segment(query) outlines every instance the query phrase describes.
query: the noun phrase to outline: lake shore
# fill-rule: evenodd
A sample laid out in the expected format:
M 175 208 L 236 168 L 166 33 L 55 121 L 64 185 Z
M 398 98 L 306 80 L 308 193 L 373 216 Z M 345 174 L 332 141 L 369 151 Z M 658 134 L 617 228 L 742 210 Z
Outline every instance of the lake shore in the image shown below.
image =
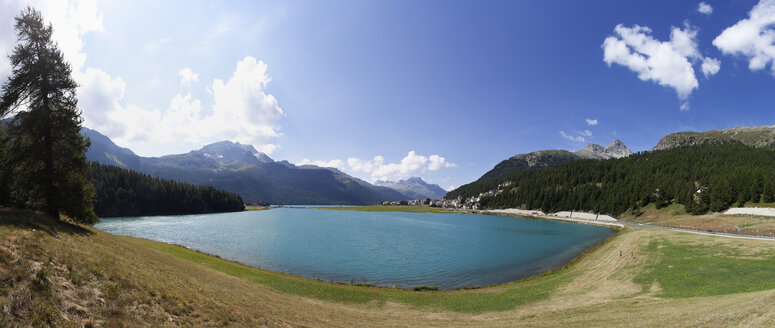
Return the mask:
M 259 213 L 244 212 L 221 215 L 105 219 L 95 227 L 111 233 L 173 243 L 254 266 L 328 281 L 410 289 L 421 287 L 450 290 L 494 285 L 513 281 L 552 270 L 567 263 L 584 251 L 608 237 L 614 231 L 598 227 L 558 224 L 522 219 L 504 219 L 493 216 L 479 216 L 468 213 L 450 216 L 434 213 L 362 212 L 285 208 Z M 500 249 L 514 249 L 508 252 L 499 252 Z M 546 239 L 545 235 L 553 235 L 553 239 Z M 470 234 L 473 228 L 478 232 L 474 235 Z
M 547 215 L 540 212 L 523 210 L 515 209 L 493 210 L 459 210 L 444 208 L 439 208 L 420 205 L 389 206 L 377 205 L 372 206 L 358 206 L 336 207 L 307 207 L 313 209 L 350 211 L 399 212 L 424 213 L 468 214 L 476 214 L 491 215 L 532 219 L 540 219 L 569 222 L 609 227 L 622 228 L 625 226 L 615 221 L 598 220 L 566 217 Z

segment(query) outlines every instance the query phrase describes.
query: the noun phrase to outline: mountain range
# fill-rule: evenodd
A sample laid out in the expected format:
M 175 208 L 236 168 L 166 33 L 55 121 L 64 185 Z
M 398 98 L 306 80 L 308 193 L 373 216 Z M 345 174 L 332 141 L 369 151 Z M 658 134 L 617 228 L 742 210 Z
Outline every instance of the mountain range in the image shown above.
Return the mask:
M 440 194 L 438 185 L 430 185 L 418 178 L 414 178 L 394 183 L 395 188 L 379 185 L 374 185 L 346 174 L 334 168 L 326 168 L 310 165 L 297 166 L 287 161 L 275 161 L 265 154 L 257 151 L 253 146 L 227 141 L 216 142 L 184 154 L 177 154 L 158 157 L 143 157 L 137 155 L 129 149 L 120 147 L 107 137 L 94 130 L 83 128 L 82 133 L 90 138 L 91 145 L 86 154 L 88 160 L 124 168 L 162 178 L 200 185 L 211 185 L 216 188 L 239 194 L 248 203 L 260 201 L 276 204 L 372 204 L 388 201 L 427 198 L 441 198 L 445 192 Z
M 523 154 L 518 154 L 497 164 L 494 168 L 482 175 L 476 182 L 480 182 L 503 177 L 517 173 L 524 170 L 533 168 L 542 169 L 558 165 L 569 162 L 587 159 L 598 159 L 619 158 L 628 156 L 632 154 L 631 150 L 622 142 L 618 139 L 605 147 L 595 144 L 590 144 L 585 148 L 576 152 L 572 152 L 565 150 L 544 150 Z
M 492 169 L 473 182 L 461 186 L 449 192 L 445 197 L 450 198 L 475 195 L 482 190 L 492 189 L 506 177 L 528 169 L 544 169 L 566 163 L 587 159 L 597 159 L 620 158 L 633 154 L 619 139 L 604 147 L 591 143 L 584 149 L 574 152 L 562 150 L 545 150 L 516 155 L 499 163 Z M 677 147 L 709 145 L 740 144 L 756 148 L 775 147 L 775 126 L 765 126 L 739 127 L 727 129 L 721 129 L 698 132 L 680 132 L 672 133 L 661 138 L 651 151 L 659 151 L 672 149 Z
M 397 181 L 399 182 L 385 181 L 380 180 L 374 183 L 378 186 L 387 187 L 400 192 L 408 199 L 423 199 L 425 198 L 438 199 L 442 198 L 446 195 L 447 191 L 435 184 L 429 184 L 420 178 L 418 177 L 413 177 L 408 179 Z

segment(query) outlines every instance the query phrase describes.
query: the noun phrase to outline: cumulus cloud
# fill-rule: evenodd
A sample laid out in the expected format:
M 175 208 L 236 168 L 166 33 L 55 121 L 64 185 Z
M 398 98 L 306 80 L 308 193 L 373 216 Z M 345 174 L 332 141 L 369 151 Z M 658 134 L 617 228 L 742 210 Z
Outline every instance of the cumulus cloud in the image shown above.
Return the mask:
M 192 82 L 197 82 L 198 80 L 198 73 L 192 72 L 194 71 L 187 67 L 182 69 L 178 72 L 181 78 L 181 84 L 188 84 Z
M 339 159 L 329 160 L 331 161 L 325 161 L 317 160 L 313 161 L 305 158 L 300 161 L 301 162 L 295 163 L 300 166 L 305 165 L 313 165 L 321 167 L 328 167 L 335 168 L 341 170 L 345 170 L 346 168 L 343 161 Z
M 345 161 L 338 159 L 326 161 L 304 159 L 296 164 L 299 165 L 315 165 L 323 167 L 333 167 L 352 175 L 373 182 L 380 180 L 387 180 L 394 181 L 422 174 L 431 171 L 435 171 L 458 166 L 455 164 L 447 161 L 444 157 L 437 155 L 424 156 L 418 154 L 414 151 L 410 151 L 406 156 L 396 163 L 386 163 L 384 157 L 379 155 L 369 160 L 365 160 L 353 157 L 349 158 Z
M 233 73 L 227 80 L 215 79 L 207 89 L 213 100 L 212 109 L 204 110 L 199 99 L 195 99 L 189 94 L 172 95 L 169 107 L 161 109 L 148 109 L 125 103 L 124 94 L 127 86 L 123 80 L 97 68 L 85 67 L 86 55 L 83 51 L 83 37 L 86 33 L 103 31 L 102 17 L 95 0 L 76 0 L 72 1 L 46 0 L 39 2 L 32 0 L 30 5 L 43 11 L 45 21 L 50 21 L 54 29 L 53 38 L 72 67 L 73 77 L 79 85 L 77 92 L 84 119 L 84 125 L 102 132 L 121 145 L 133 142 L 176 143 L 184 142 L 199 143 L 216 141 L 225 139 L 253 145 L 260 151 L 270 154 L 279 146 L 272 143 L 272 139 L 280 135 L 278 121 L 284 114 L 278 102 L 265 88 L 271 80 L 265 63 L 249 56 L 238 62 Z M 20 1 L 0 1 L 0 77 L 5 79 L 10 72 L 10 66 L 6 56 L 15 46 L 14 18 L 27 3 Z M 198 76 L 190 67 L 178 71 L 182 83 L 197 82 Z M 170 39 L 163 39 L 155 43 L 161 45 L 168 43 Z
M 700 2 L 698 6 L 697 11 L 703 14 L 708 15 L 712 14 L 713 10 L 712 6 L 704 2 Z
M 16 43 L 16 37 L 14 27 L 14 18 L 20 11 L 23 5 L 19 2 L 13 1 L 2 1 L 0 4 L 0 78 L 3 83 L 11 73 L 11 67 L 9 59 L 7 57 L 11 52 Z
M 594 119 L 586 118 L 586 124 L 590 126 L 596 126 L 598 124 L 598 120 L 596 119 Z
M 447 162 L 445 158 L 438 155 L 431 155 L 429 158 L 430 163 L 429 161 L 428 170 L 431 171 L 436 171 L 447 168 L 455 167 L 457 166 L 456 164 Z
M 766 68 L 769 64 L 773 75 L 775 75 L 775 0 L 761 0 L 749 13 L 749 17 L 741 20 L 726 29 L 718 36 L 713 40 L 713 45 L 726 54 L 743 56 L 749 60 L 749 70 L 756 71 Z
M 588 130 L 581 131 L 579 134 L 583 136 L 589 137 L 592 136 L 592 132 L 591 131 L 587 129 Z
M 701 69 L 703 73 L 703 75 L 707 78 L 712 75 L 716 74 L 720 69 L 720 61 L 716 59 L 707 57 L 705 58 L 704 58 L 701 65 Z
M 46 20 L 51 23 L 54 28 L 53 38 L 57 43 L 65 58 L 71 65 L 75 80 L 80 82 L 79 75 L 86 60 L 86 54 L 82 52 L 83 44 L 82 35 L 91 32 L 99 32 L 103 31 L 102 15 L 98 13 L 96 0 L 67 1 L 53 0 L 34 1 L 0 1 L 0 76 L 4 81 L 10 73 L 10 63 L 7 56 L 16 44 L 16 37 L 14 27 L 14 18 L 28 4 L 42 11 Z
M 276 99 L 264 90 L 271 79 L 267 73 L 267 65 L 249 56 L 237 63 L 234 73 L 227 81 L 215 79 L 210 87 L 214 103 L 208 115 L 204 114 L 200 99 L 195 99 L 189 94 L 174 95 L 167 110 L 145 109 L 130 105 L 123 105 L 123 99 L 125 84 L 120 78 L 111 78 L 108 74 L 96 69 L 88 69 L 84 75 L 88 77 L 79 89 L 81 100 L 79 106 L 83 108 L 85 124 L 106 134 L 120 143 L 143 141 L 168 143 L 177 142 L 203 143 L 218 140 L 230 140 L 252 145 L 264 153 L 271 154 L 278 146 L 271 142 L 272 138 L 279 136 L 277 123 L 284 114 Z
M 687 100 L 690 95 L 699 85 L 692 65 L 701 62 L 707 67 L 702 72 L 708 76 L 716 73 L 720 67 L 720 61 L 712 58 L 702 56 L 698 49 L 696 38 L 697 30 L 686 23 L 684 28 L 672 27 L 670 41 L 660 41 L 651 36 L 652 30 L 648 27 L 636 25 L 628 28 L 620 24 L 614 28 L 615 35 L 606 37 L 602 46 L 604 50 L 604 60 L 608 65 L 617 64 L 624 66 L 637 73 L 640 80 L 647 81 L 652 81 L 660 85 L 673 88 L 684 105 L 688 106 Z
M 574 136 L 569 134 L 564 131 L 560 131 L 559 134 L 563 137 L 569 140 L 577 142 L 584 142 L 585 140 L 586 139 L 582 136 Z

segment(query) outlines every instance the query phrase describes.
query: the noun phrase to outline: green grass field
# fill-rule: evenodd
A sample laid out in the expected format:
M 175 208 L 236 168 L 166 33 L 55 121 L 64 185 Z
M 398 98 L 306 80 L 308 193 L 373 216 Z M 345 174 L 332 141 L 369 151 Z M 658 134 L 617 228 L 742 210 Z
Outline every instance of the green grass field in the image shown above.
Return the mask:
M 268 210 L 272 208 L 273 207 L 265 206 L 251 206 L 247 205 L 249 206 L 245 206 L 245 210 L 248 211 L 253 211 Z

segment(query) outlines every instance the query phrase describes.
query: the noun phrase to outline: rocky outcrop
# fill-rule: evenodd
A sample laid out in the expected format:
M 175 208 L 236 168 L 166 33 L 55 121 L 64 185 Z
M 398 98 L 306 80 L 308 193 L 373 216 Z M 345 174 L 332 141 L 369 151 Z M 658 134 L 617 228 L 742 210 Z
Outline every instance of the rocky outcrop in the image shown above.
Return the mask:
M 620 158 L 628 156 L 632 154 L 632 152 L 624 143 L 617 139 L 609 145 L 605 147 L 595 144 L 589 144 L 586 148 L 576 152 L 575 153 L 580 156 L 585 158 L 594 159 L 599 159 Z

